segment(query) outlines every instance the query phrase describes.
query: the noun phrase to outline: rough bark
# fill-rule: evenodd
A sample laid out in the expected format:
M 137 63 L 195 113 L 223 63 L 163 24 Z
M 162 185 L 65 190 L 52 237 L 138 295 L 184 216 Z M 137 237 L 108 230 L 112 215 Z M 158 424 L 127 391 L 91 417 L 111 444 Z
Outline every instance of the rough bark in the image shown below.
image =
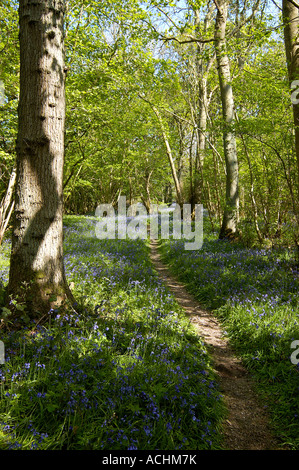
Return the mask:
M 288 74 L 290 85 L 295 81 L 299 79 L 299 9 L 293 3 L 288 0 L 282 0 L 282 10 L 284 29 L 284 37 L 286 54 Z M 295 146 L 297 162 L 297 180 L 298 200 L 299 198 L 299 104 L 298 99 L 293 101 L 293 116 L 295 128 Z M 297 83 L 296 90 L 299 87 Z M 297 217 L 298 215 L 298 206 L 297 208 Z
M 227 11 L 227 4 L 226 0 L 215 1 L 217 9 L 215 28 L 215 47 L 221 97 L 222 104 L 223 124 L 223 135 L 224 151 L 226 167 L 226 201 L 222 223 L 219 238 L 232 237 L 236 234 L 237 229 L 239 206 L 238 160 L 237 155 L 236 141 L 233 126 L 235 118 L 234 111 L 234 101 L 231 81 L 230 64 L 226 49 L 226 33 Z
M 63 174 L 64 152 L 65 98 L 64 34 L 63 29 L 65 4 L 64 0 L 19 0 L 20 47 L 20 98 L 18 112 L 17 165 L 17 175 L 10 272 L 8 291 L 10 296 L 26 303 L 30 317 L 39 316 L 55 306 L 61 305 L 70 293 L 65 278 L 63 259 Z

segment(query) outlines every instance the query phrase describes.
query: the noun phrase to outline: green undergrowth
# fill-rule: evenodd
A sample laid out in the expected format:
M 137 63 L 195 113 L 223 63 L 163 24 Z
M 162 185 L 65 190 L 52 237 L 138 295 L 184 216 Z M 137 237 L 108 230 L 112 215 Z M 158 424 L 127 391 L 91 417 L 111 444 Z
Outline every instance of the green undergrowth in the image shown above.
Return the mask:
M 293 253 L 289 250 L 252 249 L 244 247 L 240 244 L 217 239 L 215 234 L 205 234 L 202 249 L 195 251 L 186 251 L 182 241 L 167 240 L 162 243 L 160 248 L 163 259 L 169 266 L 172 272 L 182 280 L 203 306 L 213 311 L 221 321 L 225 332 L 235 350 L 255 379 L 258 391 L 269 408 L 273 427 L 282 443 L 294 449 L 299 449 L 299 349 L 298 268 L 294 262 Z
M 8 323 L 9 331 L 0 330 L 0 335 L 5 347 L 5 363 L 0 366 L 0 450 L 9 449 L 122 450 L 221 449 L 221 426 L 225 410 L 208 354 L 202 341 L 155 272 L 149 260 L 149 249 L 145 240 L 100 240 L 95 237 L 93 218 L 67 216 L 65 220 L 65 265 L 67 276 L 77 302 L 75 306 L 66 311 L 52 310 L 41 324 L 30 323 L 20 331 L 14 331 L 13 324 Z M 2 287 L 7 283 L 8 243 L 2 246 Z

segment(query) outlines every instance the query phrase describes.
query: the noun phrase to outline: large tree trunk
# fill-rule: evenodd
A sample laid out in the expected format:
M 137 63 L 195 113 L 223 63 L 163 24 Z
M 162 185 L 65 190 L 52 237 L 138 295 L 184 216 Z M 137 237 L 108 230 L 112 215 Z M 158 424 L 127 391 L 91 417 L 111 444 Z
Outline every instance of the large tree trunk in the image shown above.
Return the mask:
M 299 10 L 293 3 L 288 0 L 282 0 L 282 7 L 284 30 L 284 36 L 288 73 L 290 84 L 299 80 Z M 293 102 L 293 114 L 295 129 L 295 146 L 297 162 L 297 181 L 298 201 L 299 199 L 299 100 L 295 99 Z M 295 84 L 298 91 L 299 86 L 299 82 Z M 299 216 L 297 206 L 297 219 Z
M 18 298 L 27 304 L 28 314 L 32 317 L 39 316 L 55 306 L 62 304 L 70 293 L 65 280 L 63 260 L 63 174 L 64 152 L 65 98 L 64 34 L 63 29 L 65 4 L 64 0 L 19 0 L 20 42 L 20 98 L 18 114 L 17 161 L 17 175 L 10 272 L 8 291 L 11 297 Z
M 223 138 L 226 169 L 226 203 L 223 218 L 222 225 L 219 236 L 220 238 L 233 237 L 236 233 L 239 214 L 238 164 L 236 144 L 235 136 L 233 128 L 234 118 L 234 101 L 231 83 L 230 64 L 226 49 L 226 36 L 227 8 L 227 4 L 226 0 L 215 1 L 217 11 L 215 29 L 215 44 L 217 65 L 222 104 L 222 109 L 224 124 Z

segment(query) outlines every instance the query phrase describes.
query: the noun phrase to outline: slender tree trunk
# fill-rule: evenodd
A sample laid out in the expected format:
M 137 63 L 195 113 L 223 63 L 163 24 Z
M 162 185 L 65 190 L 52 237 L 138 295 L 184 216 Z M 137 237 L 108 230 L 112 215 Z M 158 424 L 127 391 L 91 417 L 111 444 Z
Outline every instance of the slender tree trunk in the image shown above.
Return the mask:
M 207 127 L 207 110 L 208 106 L 207 83 L 207 77 L 202 77 L 199 86 L 199 95 L 200 93 L 199 101 L 200 101 L 198 117 L 198 126 L 201 132 L 199 133 L 198 152 L 198 164 L 203 166 L 205 154 L 206 143 L 206 139 L 205 135 Z
M 171 147 L 169 141 L 165 127 L 161 116 L 158 110 L 155 106 L 151 105 L 154 112 L 155 113 L 160 125 L 165 145 L 167 154 L 171 169 L 173 179 L 175 186 L 178 204 L 182 207 L 183 203 L 183 198 L 182 194 L 181 187 L 173 159 Z
M 219 164 L 218 166 L 217 156 L 214 150 L 212 148 L 213 161 L 214 167 L 214 171 L 215 193 L 215 200 L 216 198 L 215 205 L 215 210 L 214 214 L 216 219 L 221 220 L 221 206 L 219 190 L 221 190 L 220 182 L 218 176 L 219 172 L 218 170 Z
M 255 199 L 254 190 L 254 182 L 253 171 L 249 154 L 243 135 L 241 137 L 244 146 L 245 154 L 247 159 L 249 171 L 250 179 L 250 196 L 252 205 L 254 220 L 254 224 L 257 235 L 259 242 L 263 242 L 263 238 L 259 228 L 258 219 L 258 211 L 257 204 Z
M 182 207 L 183 203 L 183 197 L 181 187 L 176 168 L 174 162 L 171 148 L 163 120 L 159 111 L 155 105 L 142 95 L 140 93 L 138 96 L 150 106 L 156 116 L 160 126 L 164 142 L 166 149 L 167 156 L 170 164 L 172 176 L 174 182 L 178 204 Z
M 204 189 L 203 188 L 203 178 L 204 164 L 206 145 L 207 114 L 208 103 L 207 94 L 207 77 L 202 75 L 198 77 L 199 83 L 199 95 L 198 106 L 197 125 L 198 129 L 197 134 L 197 145 L 196 158 L 194 170 L 194 193 L 195 191 L 194 204 L 198 203 L 202 201 Z
M 147 197 L 146 202 L 146 207 L 149 213 L 150 210 L 151 204 L 150 184 L 150 180 L 153 172 L 153 170 L 150 170 L 150 172 L 147 168 L 145 176 L 146 188 L 146 193 Z
M 20 97 L 18 113 L 17 162 L 17 175 L 10 272 L 8 291 L 11 297 L 20 299 L 28 306 L 28 313 L 31 317 L 40 316 L 55 306 L 61 305 L 71 294 L 66 283 L 63 262 L 63 173 L 64 151 L 65 99 L 64 36 L 63 29 L 65 0 L 19 0 L 20 47 Z
M 215 47 L 220 89 L 222 104 L 222 109 L 224 125 L 223 136 L 225 161 L 226 165 L 226 203 L 219 237 L 222 238 L 234 236 L 236 233 L 239 214 L 238 164 L 235 134 L 233 129 L 234 119 L 234 101 L 231 82 L 230 64 L 226 49 L 226 33 L 227 11 L 227 4 L 226 0 L 215 1 L 217 11 L 215 29 Z
M 10 220 L 13 209 L 14 208 L 13 193 L 15 185 L 16 175 L 16 171 L 17 170 L 13 169 L 10 178 L 5 196 L 1 202 L 0 207 L 0 245 L 1 245 L 6 229 Z
M 208 75 L 213 63 L 215 59 L 214 55 L 210 57 L 207 63 L 203 58 L 206 52 L 207 44 L 197 43 L 196 46 L 196 80 L 198 84 L 198 97 L 197 101 L 198 105 L 196 120 L 197 127 L 199 131 L 197 133 L 197 148 L 196 159 L 194 169 L 194 180 L 193 184 L 194 190 L 194 203 L 200 202 L 203 197 L 203 174 L 206 144 L 206 136 L 208 113 L 209 104 L 208 95 Z M 196 35 L 199 37 L 206 34 L 212 20 L 213 10 L 213 2 L 210 3 L 203 22 L 202 19 L 200 10 L 196 8 L 194 11 L 195 19 L 195 27 Z

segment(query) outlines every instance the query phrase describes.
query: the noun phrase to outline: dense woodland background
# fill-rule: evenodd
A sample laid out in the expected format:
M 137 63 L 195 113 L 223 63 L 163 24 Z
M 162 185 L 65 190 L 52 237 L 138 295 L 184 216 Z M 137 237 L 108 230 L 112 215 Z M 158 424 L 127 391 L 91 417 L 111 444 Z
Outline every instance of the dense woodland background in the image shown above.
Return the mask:
M 214 37 L 216 9 L 214 3 L 205 1 L 143 2 L 110 1 L 100 2 L 83 0 L 78 2 L 67 1 L 65 29 L 65 43 L 67 72 L 66 87 L 67 110 L 65 146 L 64 193 L 65 214 L 94 214 L 98 203 L 116 203 L 120 195 L 126 195 L 128 203 L 142 201 L 148 208 L 151 203 L 163 201 L 169 203 L 181 197 L 181 202 L 204 203 L 215 231 L 220 227 L 225 206 L 226 170 L 223 142 L 224 123 Z M 230 69 L 235 112 L 235 120 L 228 125 L 235 136 L 239 173 L 239 231 L 248 243 L 262 242 L 268 245 L 297 243 L 296 207 L 298 199 L 298 182 L 290 85 L 287 69 L 281 6 L 271 1 L 234 1 L 229 1 L 225 40 Z M 14 166 L 19 84 L 18 4 L 15 0 L 3 0 L 0 9 L 0 78 L 5 88 L 5 99 L 0 109 L 0 199 L 5 196 Z

